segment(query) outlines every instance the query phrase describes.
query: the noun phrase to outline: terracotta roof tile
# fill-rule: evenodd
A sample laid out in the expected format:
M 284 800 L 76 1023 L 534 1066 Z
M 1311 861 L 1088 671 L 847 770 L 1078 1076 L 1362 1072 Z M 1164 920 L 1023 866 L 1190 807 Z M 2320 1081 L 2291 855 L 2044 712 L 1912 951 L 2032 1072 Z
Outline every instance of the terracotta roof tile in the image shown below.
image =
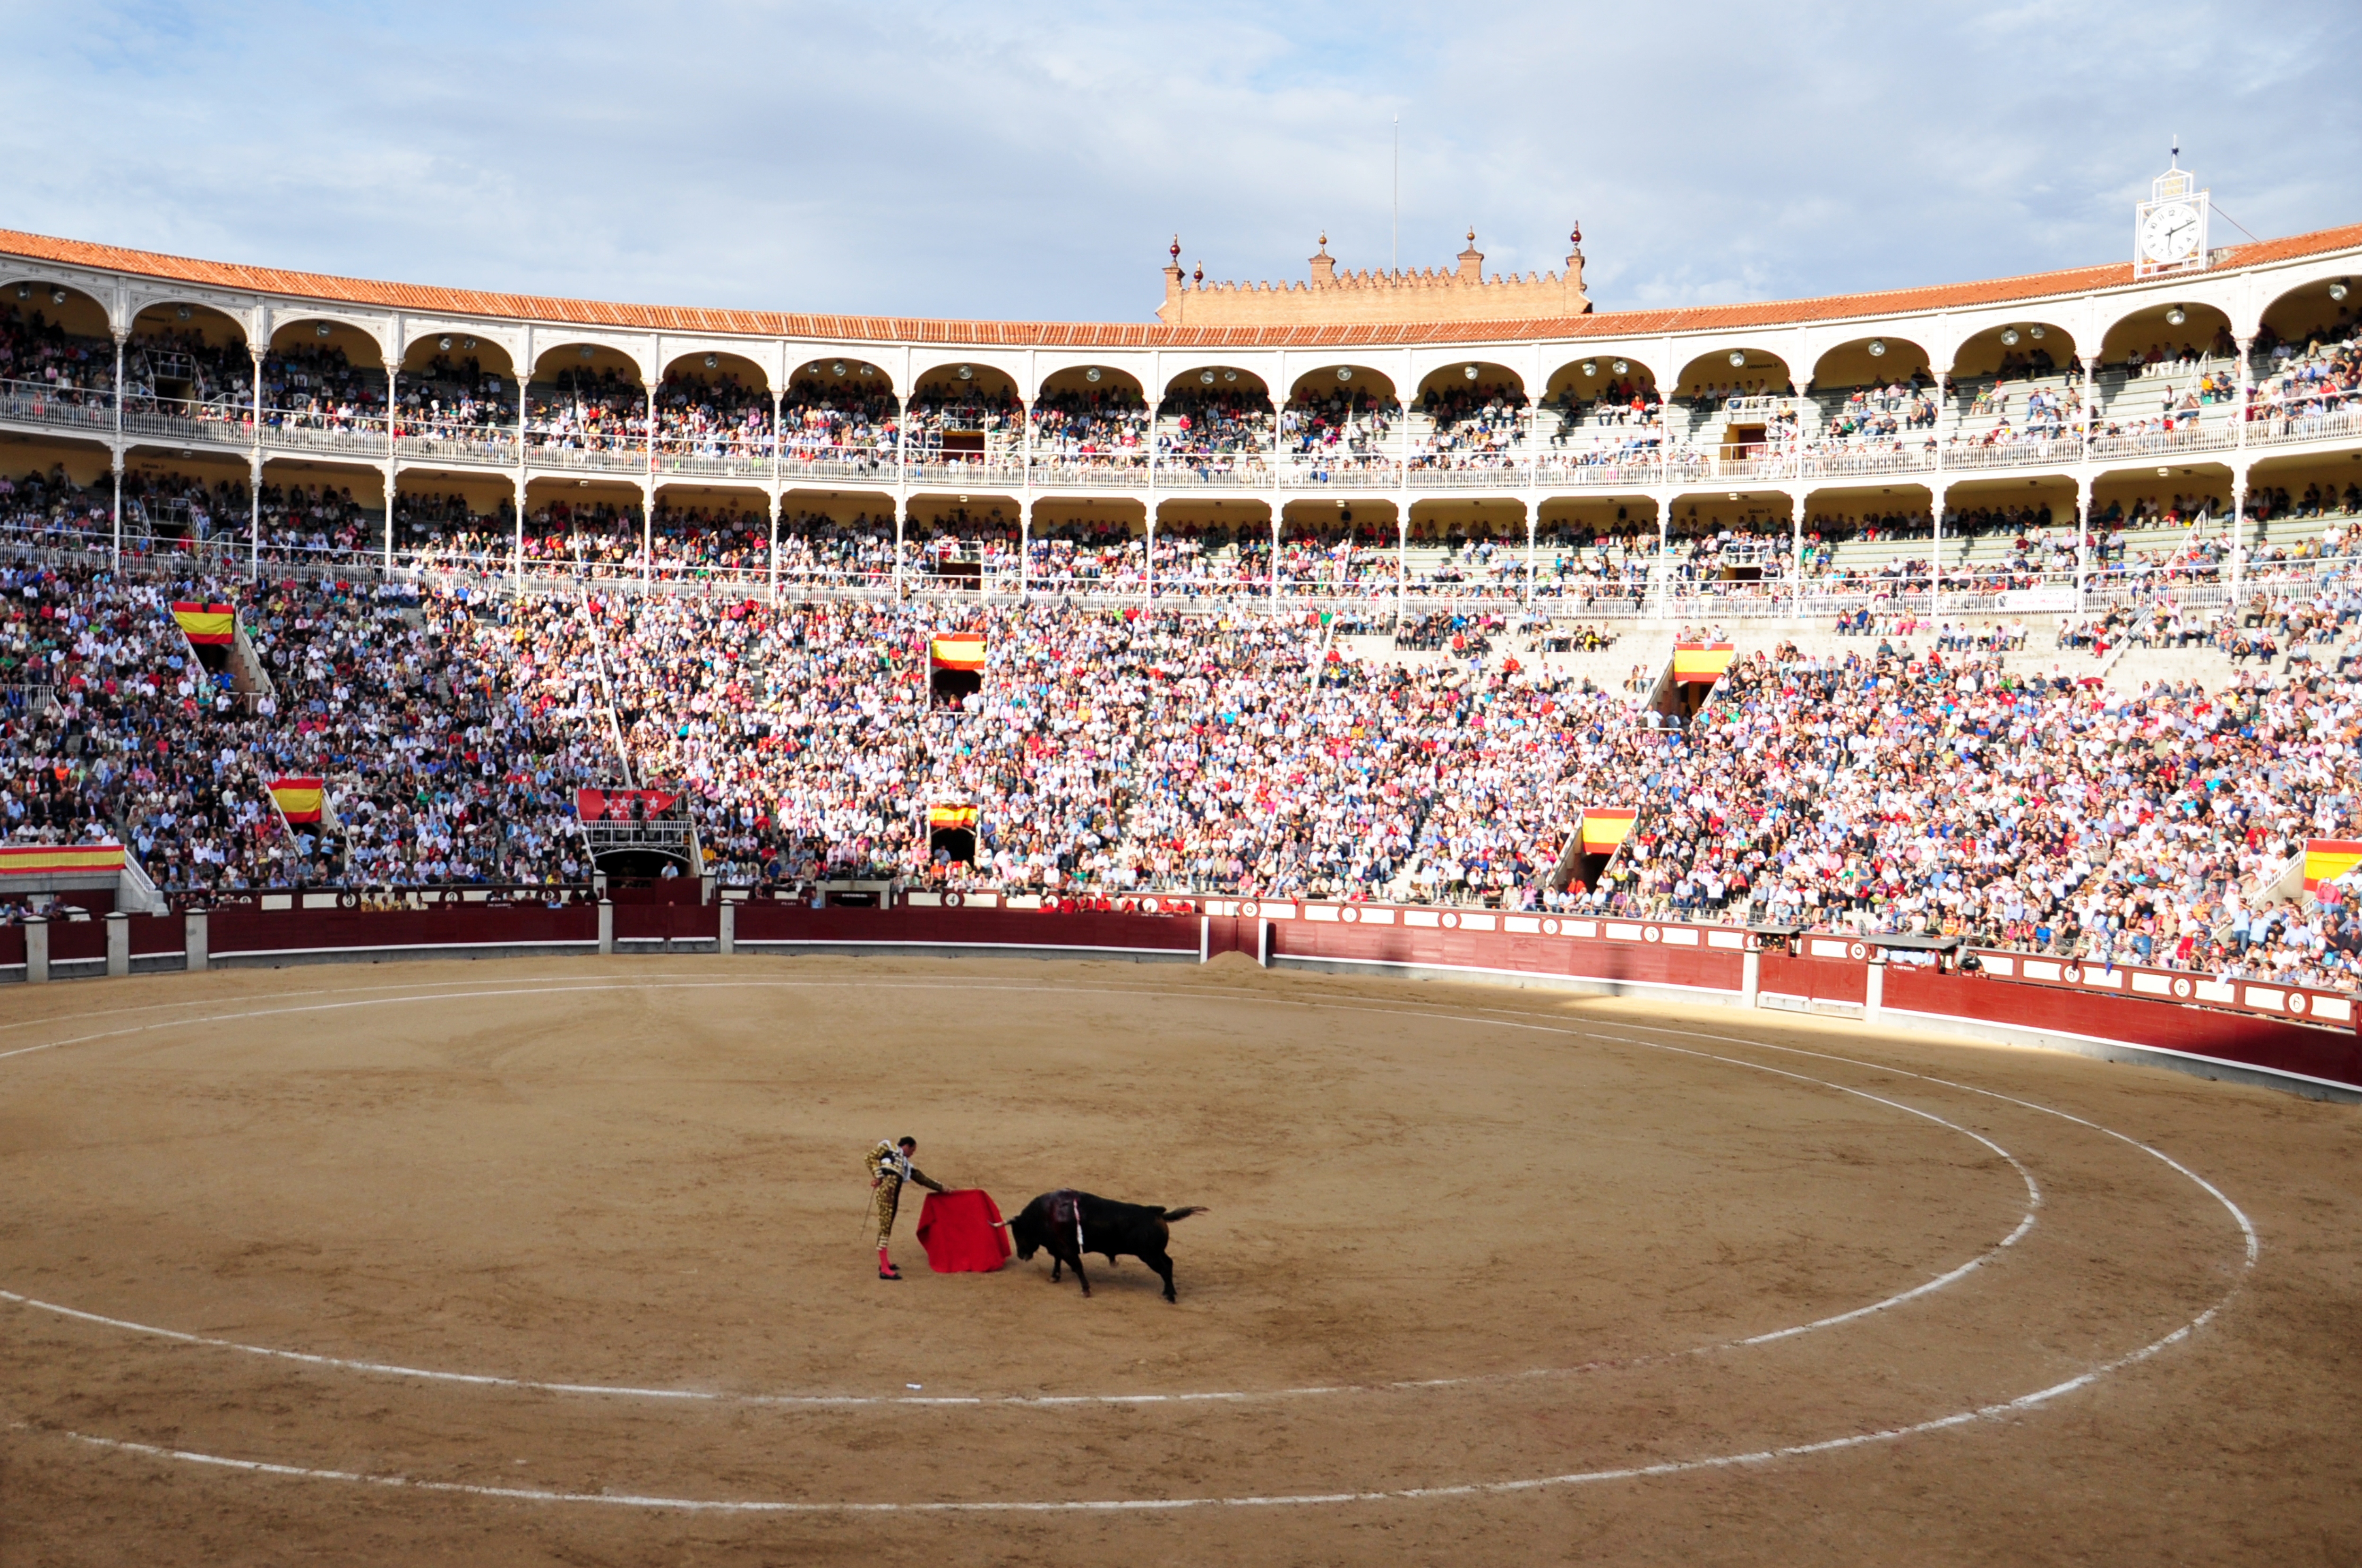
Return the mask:
M 2066 295 L 2131 284 L 2130 263 L 2066 270 L 2011 278 L 1788 301 L 1609 313 L 1512 321 L 1282 327 L 1172 327 L 1152 324 L 967 321 L 656 306 L 404 284 L 198 259 L 0 229 L 0 255 L 110 270 L 152 278 L 307 300 L 462 315 L 650 330 L 814 338 L 828 341 L 1022 347 L 1204 348 L 1319 348 L 1637 336 L 1788 326 L 1815 321 L 1896 315 Z M 2241 246 L 2223 253 L 2225 264 L 2239 268 L 2362 248 L 2362 224 Z

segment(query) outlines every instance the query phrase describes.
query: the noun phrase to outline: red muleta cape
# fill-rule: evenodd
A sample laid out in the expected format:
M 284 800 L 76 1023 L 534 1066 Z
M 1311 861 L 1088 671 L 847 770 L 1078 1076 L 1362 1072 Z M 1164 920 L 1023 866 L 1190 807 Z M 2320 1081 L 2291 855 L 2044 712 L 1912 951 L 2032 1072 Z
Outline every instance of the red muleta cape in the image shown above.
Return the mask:
M 936 1273 L 999 1271 L 1012 1253 L 999 1207 L 983 1189 L 957 1189 L 940 1193 L 930 1193 L 924 1200 L 917 1229 L 918 1240 L 927 1254 L 930 1269 Z

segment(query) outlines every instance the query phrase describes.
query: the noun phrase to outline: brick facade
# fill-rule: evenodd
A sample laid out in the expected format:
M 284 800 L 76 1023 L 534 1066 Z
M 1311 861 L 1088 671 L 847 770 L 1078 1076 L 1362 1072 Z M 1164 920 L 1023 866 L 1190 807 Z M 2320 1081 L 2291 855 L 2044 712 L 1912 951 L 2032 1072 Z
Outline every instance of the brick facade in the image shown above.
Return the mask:
M 1473 228 L 1455 270 L 1339 272 L 1322 235 L 1307 282 L 1205 283 L 1201 271 L 1184 279 L 1176 237 L 1164 274 L 1164 301 L 1156 314 L 1168 326 L 1272 326 L 1453 323 L 1562 318 L 1586 315 L 1592 307 L 1583 289 L 1584 258 L 1575 231 L 1564 271 L 1485 278 Z

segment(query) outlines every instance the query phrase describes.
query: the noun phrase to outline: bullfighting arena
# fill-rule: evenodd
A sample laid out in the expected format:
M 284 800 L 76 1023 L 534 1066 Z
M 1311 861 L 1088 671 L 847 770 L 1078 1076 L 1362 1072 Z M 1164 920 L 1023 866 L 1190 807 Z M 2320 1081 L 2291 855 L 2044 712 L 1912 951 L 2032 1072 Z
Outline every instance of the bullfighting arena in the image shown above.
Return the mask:
M 2079 1057 L 1890 1034 L 1784 1014 L 1206 966 L 703 957 L 314 966 L 11 990 L 0 1037 L 0 1563 L 1250 1562 L 2345 1561 L 2362 1546 L 2362 1138 L 2355 1109 Z M 1138 1262 L 1093 1263 L 1094 1298 L 1049 1279 L 1047 1256 L 993 1274 L 930 1275 L 905 1197 L 895 1285 L 875 1278 L 863 1152 L 909 1132 L 930 1176 L 989 1190 L 1005 1212 L 1057 1186 L 1210 1212 L 1174 1226 L 1177 1306 Z

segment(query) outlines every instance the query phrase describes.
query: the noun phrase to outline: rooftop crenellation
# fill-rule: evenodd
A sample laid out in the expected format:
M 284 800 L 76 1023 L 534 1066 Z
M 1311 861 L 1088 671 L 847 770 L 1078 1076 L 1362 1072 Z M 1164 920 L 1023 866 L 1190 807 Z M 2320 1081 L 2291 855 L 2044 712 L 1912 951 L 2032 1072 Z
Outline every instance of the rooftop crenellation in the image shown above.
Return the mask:
M 1564 271 L 1485 276 L 1473 226 L 1453 268 L 1340 271 L 1322 233 L 1306 281 L 1274 282 L 1205 282 L 1202 262 L 1185 277 L 1177 234 L 1168 250 L 1164 303 L 1156 314 L 1164 324 L 1175 326 L 1253 326 L 1448 323 L 1566 317 L 1585 315 L 1593 309 L 1583 287 L 1584 258 L 1579 223 L 1572 231 Z

